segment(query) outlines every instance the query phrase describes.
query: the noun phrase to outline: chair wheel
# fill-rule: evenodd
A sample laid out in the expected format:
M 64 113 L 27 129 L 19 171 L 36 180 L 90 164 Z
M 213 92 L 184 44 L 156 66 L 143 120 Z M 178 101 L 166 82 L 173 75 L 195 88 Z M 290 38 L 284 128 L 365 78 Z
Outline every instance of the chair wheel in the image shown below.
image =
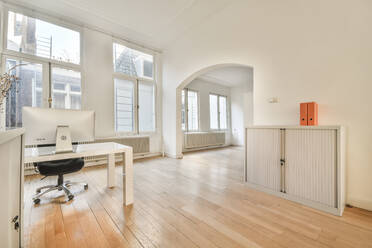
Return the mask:
M 73 199 L 74 197 L 74 195 L 68 195 L 68 199 L 69 201 Z
M 39 204 L 40 203 L 40 199 L 38 198 L 34 199 L 33 200 L 34 204 Z
M 85 186 L 84 184 L 84 189 L 87 190 L 88 188 L 88 184 L 86 184 Z

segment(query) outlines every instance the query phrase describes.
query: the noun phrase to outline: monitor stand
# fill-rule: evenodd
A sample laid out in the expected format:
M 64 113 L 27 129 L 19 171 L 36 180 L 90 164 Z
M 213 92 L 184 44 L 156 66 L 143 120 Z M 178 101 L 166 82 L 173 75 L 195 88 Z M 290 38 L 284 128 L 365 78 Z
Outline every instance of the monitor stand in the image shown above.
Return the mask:
M 73 152 L 72 144 L 71 140 L 71 136 L 69 126 L 62 125 L 58 125 L 57 127 L 56 134 L 56 154 L 59 153 L 66 153 Z

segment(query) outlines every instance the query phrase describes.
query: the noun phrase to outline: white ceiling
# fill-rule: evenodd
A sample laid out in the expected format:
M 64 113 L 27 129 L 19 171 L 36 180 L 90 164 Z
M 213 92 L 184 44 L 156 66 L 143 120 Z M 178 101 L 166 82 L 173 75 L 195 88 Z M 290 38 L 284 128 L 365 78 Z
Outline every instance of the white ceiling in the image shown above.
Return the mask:
M 193 27 L 199 25 L 209 17 L 234 1 L 228 0 L 31 0 L 5 0 L 5 2 L 20 5 L 61 18 L 73 21 L 95 29 L 102 30 L 119 37 L 153 48 L 161 50 L 165 48 L 181 35 Z
M 230 66 L 228 67 L 219 68 L 204 74 L 197 78 L 205 81 L 222 85 L 228 87 L 246 87 L 251 90 L 253 86 L 253 69 L 249 67 L 241 66 Z

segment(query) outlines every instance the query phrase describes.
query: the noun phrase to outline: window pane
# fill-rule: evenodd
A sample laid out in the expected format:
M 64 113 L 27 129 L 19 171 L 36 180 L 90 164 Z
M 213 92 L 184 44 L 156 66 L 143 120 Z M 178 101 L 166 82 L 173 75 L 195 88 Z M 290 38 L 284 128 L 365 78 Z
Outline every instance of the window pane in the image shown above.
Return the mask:
M 52 100 L 53 104 L 52 103 L 53 107 L 53 108 L 64 109 L 65 107 L 66 98 L 66 94 L 64 93 L 53 93 L 53 102 Z
M 196 92 L 189 90 L 188 91 L 188 130 L 198 130 L 198 96 L 197 92 Z
M 155 131 L 155 94 L 154 85 L 152 84 L 147 83 L 139 82 L 138 87 L 138 92 L 139 100 L 138 98 L 139 108 L 139 131 L 142 132 Z
M 81 109 L 81 95 L 79 94 L 71 94 L 70 97 L 71 109 Z
M 211 94 L 209 95 L 210 101 L 210 128 L 213 129 L 218 129 L 218 108 L 217 95 L 213 95 Z
M 133 49 L 127 47 L 116 43 L 113 44 L 114 68 L 115 72 L 123 73 L 131 76 L 140 77 L 153 78 L 153 56 Z
M 75 71 L 61 68 L 53 67 L 52 70 L 52 107 L 62 109 L 81 109 L 81 76 L 80 72 Z
M 6 62 L 6 70 L 8 70 L 17 64 L 26 64 L 21 66 L 20 66 L 11 71 L 11 74 L 15 75 L 19 78 L 18 83 L 13 83 L 13 84 L 8 94 L 9 94 L 6 100 L 6 127 L 22 127 L 22 106 L 42 107 L 42 94 L 43 90 L 42 73 L 42 64 L 34 64 L 19 60 L 7 59 Z
M 185 90 L 182 90 L 182 96 L 181 100 L 182 102 L 181 117 L 182 126 L 182 130 L 186 130 L 186 122 L 185 118 L 186 120 L 185 109 Z
M 76 31 L 59 26 L 40 20 L 9 11 L 8 14 L 8 26 L 7 45 L 7 49 L 52 59 L 76 64 L 80 64 L 80 33 Z
M 133 109 L 134 103 L 134 83 L 128 80 L 114 79 L 115 89 L 115 115 L 116 131 L 121 132 L 133 132 L 134 128 L 134 107 Z
M 227 98 L 223 96 L 220 96 L 219 99 L 219 106 L 220 116 L 219 114 L 220 120 L 220 129 L 227 129 Z

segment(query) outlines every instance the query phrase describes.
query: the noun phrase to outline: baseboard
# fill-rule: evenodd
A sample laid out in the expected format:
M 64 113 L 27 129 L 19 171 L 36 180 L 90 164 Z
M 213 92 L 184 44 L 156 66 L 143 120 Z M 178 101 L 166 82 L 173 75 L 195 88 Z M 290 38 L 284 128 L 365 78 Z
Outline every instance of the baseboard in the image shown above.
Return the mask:
M 232 146 L 229 144 L 224 145 L 210 146 L 202 147 L 183 149 L 183 152 L 190 152 L 202 150 L 214 149 L 218 148 L 222 148 Z
M 245 147 L 245 145 L 232 144 L 229 146 L 236 147 Z
M 367 210 L 372 211 L 372 200 L 368 199 L 365 199 L 353 197 L 348 197 L 347 200 L 347 205 L 349 205 L 360 208 L 365 209 Z
M 176 154 L 165 153 L 165 156 L 171 158 L 178 159 L 182 159 L 183 157 L 183 155 L 181 154 L 176 155 Z

